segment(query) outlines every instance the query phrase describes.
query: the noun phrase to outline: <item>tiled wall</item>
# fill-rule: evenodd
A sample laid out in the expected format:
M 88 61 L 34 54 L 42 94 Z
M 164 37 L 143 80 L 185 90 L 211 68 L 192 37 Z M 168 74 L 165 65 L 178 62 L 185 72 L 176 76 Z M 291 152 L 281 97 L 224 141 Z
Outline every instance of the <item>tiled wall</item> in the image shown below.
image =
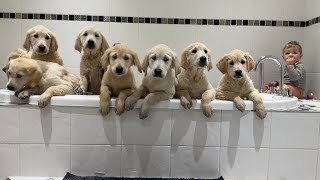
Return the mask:
M 296 180 L 320 180 L 319 174 L 320 168 L 318 164 L 319 150 L 319 122 L 318 113 L 269 112 L 265 120 L 260 120 L 253 111 L 246 111 L 242 113 L 238 111 L 225 111 L 217 110 L 210 119 L 204 117 L 201 110 L 188 110 L 152 109 L 147 119 L 141 121 L 138 116 L 138 109 L 130 111 L 119 117 L 115 114 L 113 109 L 107 117 L 103 118 L 97 108 L 79 107 L 75 108 L 50 106 L 41 110 L 37 106 L 25 105 L 0 106 L 1 119 L 0 124 L 0 180 L 8 176 L 64 176 L 67 171 L 79 175 L 93 175 L 97 173 L 104 173 L 108 176 L 161 177 L 178 177 L 211 178 L 221 176 L 229 179 L 262 180 L 281 180 L 285 179 Z
M 157 44 L 164 43 L 168 45 L 179 54 L 190 42 L 199 41 L 204 43 L 211 49 L 214 65 L 226 53 L 236 48 L 250 52 L 256 60 L 263 55 L 271 54 L 280 57 L 282 46 L 290 40 L 300 41 L 303 46 L 308 48 L 315 42 L 316 30 L 311 30 L 319 26 L 319 23 L 311 25 L 316 22 L 308 21 L 320 15 L 316 0 L 303 1 L 297 0 L 289 1 L 265 0 L 259 1 L 251 0 L 233 1 L 229 0 L 223 1 L 202 0 L 197 2 L 189 0 L 150 0 L 105 0 L 81 1 L 72 0 L 68 1 L 60 0 L 55 1 L 41 0 L 24 1 L 20 0 L 1 0 L 0 5 L 0 12 L 22 14 L 3 14 L 0 20 L 0 35 L 3 45 L 0 51 L 0 67 L 4 66 L 7 56 L 14 48 L 21 47 L 27 30 L 33 26 L 39 24 L 45 25 L 57 35 L 60 51 L 67 67 L 79 75 L 79 66 L 80 56 L 78 52 L 73 49 L 76 36 L 82 28 L 88 25 L 93 25 L 100 29 L 107 38 L 110 45 L 116 42 L 127 43 L 133 50 L 137 51 L 141 60 L 148 49 Z M 311 85 L 310 80 L 315 77 L 319 77 L 317 68 L 310 63 L 307 67 L 308 77 L 308 88 L 320 90 L 319 86 Z M 279 72 L 274 64 L 267 64 L 265 68 L 272 69 L 266 71 L 266 82 L 279 78 Z M 222 74 L 215 67 L 209 73 L 209 79 L 215 87 Z M 319 60 L 314 51 L 310 49 L 306 61 L 315 63 Z M 0 73 L 0 87 L 4 87 L 6 80 L 4 73 Z M 252 71 L 252 77 L 256 85 L 258 85 L 258 77 Z M 143 75 L 136 72 L 139 84 Z M 68 15 L 72 21 L 62 20 L 67 17 L 62 15 Z M 166 24 L 153 24 L 153 22 L 163 22 Z M 45 20 L 51 17 L 58 20 Z M 99 22 L 99 15 L 101 20 L 105 22 Z M 118 22 L 120 19 L 126 23 Z M 27 19 L 32 17 L 36 19 Z M 32 15 L 27 13 L 37 14 Z

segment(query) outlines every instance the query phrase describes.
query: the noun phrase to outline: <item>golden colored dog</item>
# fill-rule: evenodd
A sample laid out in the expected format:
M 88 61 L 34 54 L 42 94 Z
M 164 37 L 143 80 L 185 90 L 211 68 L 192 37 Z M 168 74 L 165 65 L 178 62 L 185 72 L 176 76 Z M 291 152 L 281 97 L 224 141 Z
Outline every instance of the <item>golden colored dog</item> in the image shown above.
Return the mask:
M 257 89 L 253 85 L 252 81 L 248 75 L 248 72 L 253 69 L 255 65 L 255 61 L 253 59 L 249 54 L 242 51 L 236 49 L 227 54 L 218 62 L 217 67 L 224 75 L 222 77 L 218 85 L 216 99 L 233 101 L 237 109 L 243 112 L 245 109 L 245 104 L 243 98 L 246 98 L 253 101 L 257 116 L 264 120 L 267 114 L 261 97 Z
M 142 68 L 145 73 L 145 77 L 143 78 L 142 85 L 130 96 L 126 99 L 125 104 L 125 109 L 130 110 L 134 108 L 134 104 L 140 99 L 138 98 L 145 97 L 142 105 L 140 109 L 140 113 L 139 115 L 140 119 L 144 119 L 148 116 L 148 112 L 151 106 L 157 104 L 158 102 L 172 98 L 175 93 L 175 80 L 176 72 L 179 68 L 178 61 L 176 53 L 172 51 L 169 47 L 163 44 L 160 44 L 150 49 L 147 53 L 142 64 Z
M 6 72 L 8 79 L 7 88 L 10 90 L 15 91 L 15 95 L 22 99 L 29 97 L 31 95 L 41 95 L 37 105 L 41 108 L 45 107 L 50 101 L 52 96 L 62 96 L 68 94 L 74 94 L 75 89 L 79 87 L 79 78 L 74 75 L 63 66 L 56 63 L 46 62 L 31 59 L 23 58 L 15 58 L 17 59 L 10 60 L 7 65 L 8 68 Z
M 176 86 L 176 92 L 175 96 L 180 99 L 181 104 L 185 109 L 190 109 L 192 105 L 192 99 L 201 99 L 201 101 L 203 112 L 206 117 L 211 117 L 213 113 L 212 107 L 211 106 L 211 102 L 215 97 L 216 92 L 208 80 L 204 72 L 205 68 L 209 70 L 212 69 L 211 55 L 209 53 L 209 49 L 202 43 L 197 42 L 191 44 L 183 50 L 181 58 L 181 72 L 178 76 L 178 82 Z
M 100 97 L 100 111 L 102 115 L 106 115 L 109 113 L 110 103 L 111 96 L 117 96 L 115 112 L 120 115 L 124 112 L 125 108 L 125 102 L 126 98 L 132 94 L 136 88 L 136 84 L 134 74 L 130 68 L 132 65 L 136 65 L 140 73 L 142 72 L 140 62 L 136 53 L 134 52 L 125 45 L 121 44 L 116 44 L 116 45 L 106 50 L 104 54 L 101 59 L 102 66 L 106 71 L 103 76 L 101 84 Z

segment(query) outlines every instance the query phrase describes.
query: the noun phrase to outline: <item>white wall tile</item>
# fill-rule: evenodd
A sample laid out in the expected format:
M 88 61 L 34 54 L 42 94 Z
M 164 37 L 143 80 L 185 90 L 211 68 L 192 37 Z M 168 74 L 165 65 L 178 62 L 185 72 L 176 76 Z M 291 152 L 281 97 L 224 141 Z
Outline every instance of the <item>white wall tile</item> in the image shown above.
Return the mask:
M 13 105 L 11 106 L 0 106 L 0 112 L 1 116 L 0 125 L 0 143 L 17 143 L 19 140 L 19 110 L 17 106 Z
M 170 146 L 150 146 L 128 145 L 124 145 L 122 146 L 121 169 L 121 176 L 126 177 L 169 177 L 170 173 Z
M 83 1 L 71 0 L 67 1 L 61 0 L 54 1 L 46 0 L 33 0 L 32 3 L 31 3 L 27 1 L 21 1 L 21 10 L 22 12 L 33 13 L 62 14 L 68 14 L 95 15 L 99 15 L 104 16 L 109 15 L 109 0 L 103 0 Z
M 215 111 L 212 117 L 208 118 L 204 116 L 202 110 L 186 110 L 173 110 L 172 123 L 172 145 L 180 145 L 203 146 L 220 146 L 220 129 L 221 111 Z
M 70 114 L 67 110 L 62 107 L 56 107 L 48 106 L 40 110 L 37 106 L 26 105 L 20 108 L 20 143 L 37 143 L 54 144 L 58 143 L 59 144 L 70 144 Z
M 291 113 L 273 112 L 272 115 L 271 138 L 270 148 L 300 148 L 317 149 L 319 144 L 319 118 L 316 117 L 314 113 Z
M 3 179 L 4 179 L 9 176 L 18 176 L 20 171 L 19 170 L 19 145 L 15 144 L 0 144 L 0 178 Z
M 141 5 L 140 1 L 136 0 L 135 1 L 127 0 L 109 0 L 110 2 L 110 15 L 113 16 L 132 16 L 134 17 L 139 16 L 139 10 Z
M 120 116 L 120 117 L 116 115 L 113 107 L 107 116 L 103 117 L 100 113 L 98 108 L 74 108 L 71 114 L 71 143 L 74 144 L 121 144 L 121 136 L 120 121 L 124 121 L 123 120 L 124 115 Z
M 70 161 L 71 163 L 70 154 L 70 145 L 53 145 L 47 146 L 43 144 L 20 144 L 20 170 L 21 176 L 45 176 L 58 177 L 62 177 L 67 173 L 65 172 L 70 172 L 70 166 L 71 168 Z
M 318 150 L 299 150 L 293 149 L 295 150 L 283 149 L 271 149 L 270 152 L 269 170 L 268 175 L 269 180 L 281 180 L 286 179 L 295 180 L 308 179 L 312 180 L 316 178 L 316 171 Z
M 1 0 L 0 5 L 1 3 L 0 10 L 2 12 L 20 12 L 21 10 L 21 0 Z
M 199 178 L 219 178 L 219 148 L 213 147 L 207 147 L 185 146 L 171 146 L 171 177 Z
M 134 109 L 127 112 L 123 115 L 122 114 L 123 118 L 120 122 L 121 124 L 122 144 L 127 145 L 133 144 L 140 145 L 171 145 L 171 120 L 172 112 L 165 109 L 151 109 L 147 118 L 143 120 L 139 119 L 139 109 Z
M 224 178 L 237 179 L 260 180 L 267 180 L 269 154 L 269 150 L 264 148 L 259 149 L 245 148 L 227 148 L 222 147 L 220 151 L 220 174 L 222 174 Z
M 268 112 L 267 117 L 263 120 L 257 117 L 254 111 L 247 111 L 243 112 L 237 111 L 222 111 L 221 134 L 221 146 L 234 147 L 253 147 L 258 149 L 264 147 L 269 147 L 270 140 L 271 114 L 272 113 Z
M 94 173 L 104 173 L 106 176 L 111 177 L 120 176 L 121 151 L 121 146 L 102 146 L 72 145 L 71 148 L 71 172 L 80 176 L 90 176 L 97 175 Z

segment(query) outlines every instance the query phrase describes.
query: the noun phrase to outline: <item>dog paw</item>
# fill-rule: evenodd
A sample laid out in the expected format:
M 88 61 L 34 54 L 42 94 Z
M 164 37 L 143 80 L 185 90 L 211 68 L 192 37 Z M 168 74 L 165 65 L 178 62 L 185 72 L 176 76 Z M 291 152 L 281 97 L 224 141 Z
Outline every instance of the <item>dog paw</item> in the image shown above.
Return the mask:
M 110 107 L 109 107 L 108 103 L 102 102 L 100 102 L 100 106 L 99 110 L 102 115 L 102 116 L 106 116 L 109 112 L 110 111 Z
M 85 91 L 81 88 L 80 87 L 76 89 L 75 92 L 76 95 L 85 95 Z
M 125 109 L 124 105 L 117 105 L 117 107 L 115 109 L 115 113 L 120 116 L 120 115 L 124 113 Z
M 203 113 L 206 117 L 210 118 L 213 114 L 213 108 L 212 110 L 211 106 L 204 106 L 202 107 L 203 109 Z
M 27 91 L 23 91 L 19 93 L 18 96 L 19 99 L 24 99 L 29 97 L 30 95 L 31 94 Z
M 48 105 L 49 101 L 50 103 L 51 96 L 45 95 L 42 94 L 39 99 L 38 102 L 38 106 L 41 108 L 43 108 Z
M 245 109 L 245 104 L 242 100 L 242 102 L 235 103 L 236 108 L 240 111 L 243 112 Z
M 131 99 L 127 98 L 125 102 L 125 110 L 128 111 L 129 111 L 133 109 L 135 104 Z
M 181 97 L 180 102 L 182 106 L 186 109 L 190 109 L 192 106 L 192 102 L 190 99 L 190 101 L 186 99 L 188 98 L 182 97 Z
M 148 117 L 148 112 L 146 112 L 140 111 L 139 116 L 140 119 L 144 119 Z
M 261 110 L 257 109 L 256 112 L 257 116 L 261 119 L 263 119 L 267 116 L 267 112 L 265 110 Z

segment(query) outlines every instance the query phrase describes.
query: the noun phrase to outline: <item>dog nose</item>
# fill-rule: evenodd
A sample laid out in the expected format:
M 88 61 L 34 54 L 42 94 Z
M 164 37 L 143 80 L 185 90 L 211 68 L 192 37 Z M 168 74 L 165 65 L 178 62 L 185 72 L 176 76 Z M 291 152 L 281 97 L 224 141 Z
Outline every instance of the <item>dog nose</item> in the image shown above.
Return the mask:
M 121 74 L 123 72 L 123 68 L 121 67 L 116 67 L 116 70 L 117 74 Z
M 200 62 L 204 64 L 205 63 L 206 63 L 207 58 L 205 56 L 201 56 L 203 57 L 200 57 Z
M 88 40 L 88 47 L 92 48 L 92 46 L 93 48 L 95 44 L 93 40 Z
M 14 87 L 9 85 L 7 87 L 8 90 L 14 91 Z
M 161 69 L 155 69 L 154 71 L 154 75 L 157 77 L 161 77 L 162 71 Z
M 236 70 L 235 73 L 236 76 L 242 76 L 242 71 L 240 70 Z
M 43 51 L 41 52 L 45 51 L 46 47 L 43 45 L 39 45 L 39 47 L 38 47 L 40 51 Z

